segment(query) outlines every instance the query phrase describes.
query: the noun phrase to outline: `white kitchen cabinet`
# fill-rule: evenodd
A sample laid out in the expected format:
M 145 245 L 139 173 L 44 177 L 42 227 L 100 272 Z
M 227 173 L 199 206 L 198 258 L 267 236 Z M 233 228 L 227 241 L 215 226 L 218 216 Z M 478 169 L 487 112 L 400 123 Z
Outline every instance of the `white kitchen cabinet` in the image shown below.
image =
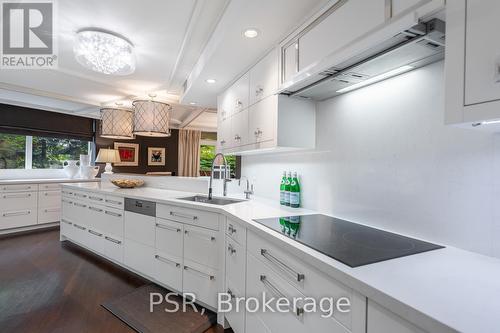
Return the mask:
M 60 190 L 46 190 L 38 192 L 38 206 L 41 207 L 60 207 L 61 203 L 61 194 Z
M 68 238 L 73 239 L 75 238 L 75 234 L 74 230 L 73 223 L 63 218 L 61 219 L 60 228 L 60 233 L 64 236 Z
M 231 297 L 232 311 L 225 313 L 226 320 L 230 323 L 233 333 L 245 333 L 245 322 L 246 312 L 243 301 L 238 305 L 235 298 L 242 298 L 246 295 L 239 291 L 232 281 L 227 281 L 227 285 L 226 292 Z M 248 332 L 256 332 L 263 333 L 263 331 L 247 331 Z
M 276 95 L 272 95 L 251 106 L 249 110 L 249 120 L 248 125 L 249 135 L 249 143 L 254 144 L 273 140 L 275 137 L 275 132 L 277 128 L 276 120 L 278 111 L 278 101 L 279 97 Z
M 281 48 L 282 52 L 281 57 L 281 75 L 280 82 L 286 82 L 290 80 L 298 73 L 299 69 L 299 48 L 298 39 L 293 39 L 286 44 Z
M 0 194 L 0 211 L 11 210 L 16 210 L 32 208 L 37 208 L 37 192 L 8 192 Z
M 270 52 L 253 67 L 249 70 L 249 105 L 252 105 L 261 100 L 271 95 L 276 93 L 278 86 L 278 59 L 277 50 L 275 48 Z
M 339 50 L 346 45 L 374 29 L 375 27 L 384 23 L 386 19 L 386 0 L 373 0 L 369 1 L 361 0 L 350 0 L 345 2 L 339 1 L 329 10 L 304 30 L 298 40 L 299 50 L 299 71 L 307 70 L 309 66 L 313 66 L 327 56 Z
M 185 225 L 184 230 L 184 258 L 215 269 L 219 267 L 220 260 L 218 250 L 218 242 L 222 241 L 218 239 L 218 232 L 203 228 Z
M 119 263 L 123 263 L 123 238 L 110 234 L 104 234 L 104 239 L 102 245 L 103 252 L 105 256 Z
M 21 192 L 34 191 L 38 191 L 38 185 L 36 184 L 17 184 L 15 185 L 1 185 L 0 188 L 0 192 Z
M 155 231 L 156 235 L 155 243 L 155 247 L 157 250 L 179 258 L 183 256 L 183 252 L 184 228 L 183 224 L 177 222 L 171 221 L 165 219 L 157 218 Z
M 124 264 L 136 271 L 149 277 L 153 277 L 154 273 L 154 261 L 155 251 L 154 247 L 150 246 L 125 238 L 123 241 L 124 259 Z
M 171 288 L 176 291 L 182 291 L 183 269 L 183 261 L 181 257 L 175 257 L 168 253 L 163 252 L 157 249 L 155 252 L 153 265 L 154 267 L 154 273 L 153 277 L 160 282 Z
M 367 329 L 366 333 L 426 333 L 425 331 L 415 326 L 397 315 L 393 313 L 376 303 L 368 299 L 367 314 Z
M 105 206 L 118 209 L 124 209 L 124 198 L 122 197 L 115 196 L 106 194 L 105 197 Z
M 97 227 L 101 230 L 106 234 L 113 235 L 122 238 L 124 235 L 124 211 L 119 209 L 103 206 L 105 207 L 100 206 L 103 208 L 103 212 L 101 212 L 100 223 L 101 224 Z
M 399 15 L 412 8 L 413 7 L 419 6 L 425 3 L 431 1 L 429 0 L 391 0 L 391 16 L 395 16 Z
M 231 219 L 227 219 L 226 221 L 226 225 L 225 229 L 226 235 L 230 237 L 233 240 L 244 247 L 246 252 L 246 245 L 247 231 L 245 227 L 239 223 Z
M 231 139 L 231 120 L 232 119 L 228 118 L 226 119 L 222 119 L 218 120 L 217 139 L 217 147 L 218 151 L 220 151 L 230 147 L 232 142 Z
M 155 217 L 145 215 L 131 212 L 129 211 L 125 211 L 124 224 L 124 235 L 125 239 L 129 239 L 134 241 L 151 247 L 155 247 Z
M 249 134 L 249 111 L 250 110 L 246 109 L 236 114 L 231 117 L 231 130 L 230 132 L 228 148 L 239 147 L 244 146 L 250 143 Z
M 11 209 L 3 210 L 0 214 L 0 229 L 7 229 L 27 226 L 37 224 L 37 212 L 36 208 L 27 208 L 25 209 Z
M 246 268 L 246 252 L 244 247 L 233 241 L 228 237 L 226 239 L 226 254 L 225 258 L 226 262 L 226 280 L 232 282 L 227 284 L 231 284 L 233 288 L 234 288 L 240 292 L 245 292 Z
M 497 126 L 477 125 L 486 121 L 500 119 L 500 43 L 496 37 L 496 32 L 500 27 L 497 15 L 500 10 L 500 2 L 492 0 L 458 0 L 447 2 L 446 11 L 447 24 L 446 28 L 445 81 L 445 100 L 446 110 L 445 123 L 450 124 L 458 124 L 468 128 L 478 127 L 482 129 L 498 131 Z
M 193 293 L 196 297 L 196 299 L 212 307 L 217 308 L 218 272 L 217 270 L 184 258 L 183 271 L 183 293 Z
M 244 110 L 248 108 L 249 104 L 249 73 L 247 73 L 241 77 L 229 88 L 230 92 L 230 96 L 229 103 L 233 103 L 233 108 L 232 113 L 233 115 Z
M 57 207 L 50 207 L 44 208 L 42 207 L 38 208 L 37 224 L 41 224 L 55 222 L 60 221 L 61 215 L 61 209 L 60 205 Z
M 177 206 L 162 204 L 156 204 L 156 216 L 159 218 L 170 220 L 186 224 L 188 224 L 214 230 L 219 230 L 219 215 L 216 213 L 195 209 Z

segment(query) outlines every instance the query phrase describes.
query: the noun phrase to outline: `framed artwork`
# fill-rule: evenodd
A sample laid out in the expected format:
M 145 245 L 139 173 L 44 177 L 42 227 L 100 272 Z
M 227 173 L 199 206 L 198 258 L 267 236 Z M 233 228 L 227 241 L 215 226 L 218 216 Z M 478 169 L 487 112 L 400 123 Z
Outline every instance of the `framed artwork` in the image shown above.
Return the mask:
M 159 147 L 148 147 L 148 166 L 165 166 L 165 148 Z
M 114 149 L 118 149 L 121 161 L 120 163 L 114 163 L 115 166 L 139 166 L 139 144 L 128 143 L 114 142 Z

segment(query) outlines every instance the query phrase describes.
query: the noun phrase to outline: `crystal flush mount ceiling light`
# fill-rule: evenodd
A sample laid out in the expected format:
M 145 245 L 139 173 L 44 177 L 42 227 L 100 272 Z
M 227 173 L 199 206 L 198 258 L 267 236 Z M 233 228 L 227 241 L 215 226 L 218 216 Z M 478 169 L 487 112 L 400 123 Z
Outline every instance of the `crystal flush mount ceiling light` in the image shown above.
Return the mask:
M 77 32 L 74 47 L 74 54 L 77 61 L 83 66 L 94 71 L 110 75 L 127 75 L 135 72 L 135 62 L 134 47 L 132 43 L 124 37 L 112 32 L 104 30 L 92 28 L 93 29 L 82 29 Z
M 171 106 L 168 104 L 151 100 L 137 100 L 132 103 L 134 108 L 134 134 L 140 136 L 163 137 L 167 137 L 171 136 L 170 126 L 171 110 Z M 154 94 L 149 96 L 153 98 Z

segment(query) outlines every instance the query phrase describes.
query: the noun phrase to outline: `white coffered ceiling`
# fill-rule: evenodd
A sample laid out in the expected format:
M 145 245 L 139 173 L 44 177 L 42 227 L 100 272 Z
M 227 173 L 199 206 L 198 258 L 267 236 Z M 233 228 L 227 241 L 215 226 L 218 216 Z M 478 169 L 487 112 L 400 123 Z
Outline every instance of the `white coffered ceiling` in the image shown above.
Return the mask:
M 0 102 L 96 117 L 100 107 L 112 105 L 118 101 L 127 103 L 136 98 L 145 98 L 150 93 L 156 93 L 155 99 L 171 103 L 173 107 L 174 125 L 215 130 L 216 118 L 211 108 L 215 107 L 216 95 L 238 74 L 249 66 L 316 9 L 328 0 L 115 0 L 57 0 L 57 32 L 59 68 L 54 70 L 0 70 Z M 86 27 L 95 27 L 110 30 L 125 36 L 134 44 L 137 61 L 135 73 L 127 76 L 110 76 L 90 71 L 78 64 L 74 58 L 72 49 L 76 30 Z M 242 29 L 255 26 L 262 34 L 253 40 L 242 38 Z M 208 87 L 205 80 L 208 76 L 216 78 L 218 83 Z M 183 86 L 188 76 L 190 88 L 183 94 Z M 181 105 L 179 101 L 182 93 L 182 103 L 189 105 Z M 196 106 L 187 104 L 196 101 Z

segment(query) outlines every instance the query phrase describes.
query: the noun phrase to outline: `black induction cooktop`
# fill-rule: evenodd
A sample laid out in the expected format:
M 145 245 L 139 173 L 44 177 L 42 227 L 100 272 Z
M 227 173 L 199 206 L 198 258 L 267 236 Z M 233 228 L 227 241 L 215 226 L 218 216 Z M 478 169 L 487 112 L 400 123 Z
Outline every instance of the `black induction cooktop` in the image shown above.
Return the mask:
M 309 247 L 335 259 L 351 267 L 356 267 L 405 256 L 443 248 L 442 246 L 392 233 L 351 222 L 319 214 L 260 219 L 256 219 L 255 221 Z

